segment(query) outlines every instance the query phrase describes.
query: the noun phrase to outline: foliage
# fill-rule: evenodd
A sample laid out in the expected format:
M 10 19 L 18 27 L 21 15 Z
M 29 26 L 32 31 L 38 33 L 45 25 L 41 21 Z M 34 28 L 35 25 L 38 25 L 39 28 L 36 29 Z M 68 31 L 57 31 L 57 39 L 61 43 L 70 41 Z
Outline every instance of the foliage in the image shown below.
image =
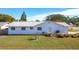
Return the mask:
M 40 20 L 36 20 L 36 22 L 40 22 Z
M 51 33 L 49 34 L 48 34 L 43 35 L 47 37 L 58 38 L 79 38 L 79 34 L 66 34 L 54 33 L 53 34 Z
M 16 20 L 12 17 L 12 16 L 4 14 L 0 14 L 0 22 L 12 22 Z
M 34 38 L 30 38 L 28 39 L 29 41 L 36 40 Z
M 77 26 L 79 26 L 79 17 L 78 17 L 74 16 L 76 17 L 71 17 L 69 21 L 73 24 Z
M 79 26 L 79 17 L 76 16 L 72 17 L 67 16 L 67 17 L 63 15 L 59 14 L 52 14 L 54 15 L 50 15 L 46 17 L 46 21 L 52 21 L 61 22 L 65 22 L 69 24 L 73 24 L 75 26 Z
M 24 10 L 21 16 L 20 21 L 27 21 L 26 16 L 26 12 L 25 14 Z
M 52 21 L 63 22 L 67 19 L 66 18 L 64 15 L 58 14 L 55 14 L 47 16 L 46 20 L 48 21 Z

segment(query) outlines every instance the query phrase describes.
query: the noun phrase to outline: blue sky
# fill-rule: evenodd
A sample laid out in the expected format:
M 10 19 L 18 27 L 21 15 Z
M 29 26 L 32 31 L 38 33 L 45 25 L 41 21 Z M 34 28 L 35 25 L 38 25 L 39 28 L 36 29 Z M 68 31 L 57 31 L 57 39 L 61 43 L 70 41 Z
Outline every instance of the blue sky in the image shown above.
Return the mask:
M 23 11 L 25 11 L 28 19 L 31 20 L 38 20 L 36 19 L 41 20 L 45 19 L 46 16 L 52 14 L 62 14 L 67 15 L 71 16 L 69 15 L 74 16 L 74 15 L 77 16 L 79 15 L 79 11 L 78 13 L 79 9 L 77 8 L 0 8 L 0 13 L 5 14 L 11 15 L 12 16 L 17 19 L 19 19 Z

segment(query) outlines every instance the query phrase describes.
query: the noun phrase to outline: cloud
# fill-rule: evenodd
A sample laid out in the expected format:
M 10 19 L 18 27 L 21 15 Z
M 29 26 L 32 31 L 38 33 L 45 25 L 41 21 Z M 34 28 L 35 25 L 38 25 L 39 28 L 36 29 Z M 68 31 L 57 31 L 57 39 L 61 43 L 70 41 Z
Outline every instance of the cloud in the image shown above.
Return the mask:
M 41 20 L 40 21 L 45 19 L 47 15 L 50 15 L 52 13 L 45 13 L 47 14 L 42 14 L 29 17 L 28 18 L 29 20 L 33 20 L 33 21 L 37 20 Z
M 66 15 L 70 15 L 74 16 L 79 15 L 79 9 L 71 9 L 64 11 L 58 13 L 61 14 Z
M 27 18 L 31 21 L 40 20 L 40 21 L 45 20 L 46 16 L 53 14 L 61 14 L 67 16 L 78 16 L 79 14 L 79 9 L 67 9 L 69 10 L 65 10 L 60 12 L 55 12 L 42 14 L 37 15 L 29 17 Z

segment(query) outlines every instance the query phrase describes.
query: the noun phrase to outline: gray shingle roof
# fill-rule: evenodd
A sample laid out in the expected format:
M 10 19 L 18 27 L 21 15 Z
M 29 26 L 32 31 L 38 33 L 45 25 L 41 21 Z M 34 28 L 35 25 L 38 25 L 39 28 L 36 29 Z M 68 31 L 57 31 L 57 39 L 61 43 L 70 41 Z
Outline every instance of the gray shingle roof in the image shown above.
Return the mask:
M 67 26 L 71 26 L 67 24 L 68 23 L 62 22 L 54 22 L 60 25 Z
M 42 23 L 44 22 L 13 22 L 8 25 L 9 26 L 25 26 L 29 27 L 30 26 L 34 26 Z
M 27 27 L 34 26 L 45 22 L 13 22 L 8 25 L 9 26 L 17 26 L 15 27 L 19 26 L 23 26 L 21 27 L 25 26 L 24 27 L 26 26 Z M 53 22 L 51 23 L 55 23 L 59 25 L 65 26 L 69 26 L 67 23 L 63 22 Z M 50 21 L 49 20 L 49 22 L 50 22 Z

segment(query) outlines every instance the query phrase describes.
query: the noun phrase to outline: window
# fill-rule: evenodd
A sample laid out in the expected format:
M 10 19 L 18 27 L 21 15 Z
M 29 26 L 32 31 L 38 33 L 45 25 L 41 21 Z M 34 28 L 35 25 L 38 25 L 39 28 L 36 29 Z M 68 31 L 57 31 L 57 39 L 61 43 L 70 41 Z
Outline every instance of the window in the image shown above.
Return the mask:
M 30 27 L 30 29 L 33 29 L 33 27 Z
M 27 28 L 23 27 L 22 26 L 21 30 L 25 30 Z
M 60 31 L 58 30 L 54 33 L 60 33 Z
M 37 30 L 42 30 L 42 28 L 40 27 L 38 27 Z
M 45 32 L 42 32 L 42 34 L 45 34 Z
M 11 27 L 11 30 L 15 30 L 15 27 Z

